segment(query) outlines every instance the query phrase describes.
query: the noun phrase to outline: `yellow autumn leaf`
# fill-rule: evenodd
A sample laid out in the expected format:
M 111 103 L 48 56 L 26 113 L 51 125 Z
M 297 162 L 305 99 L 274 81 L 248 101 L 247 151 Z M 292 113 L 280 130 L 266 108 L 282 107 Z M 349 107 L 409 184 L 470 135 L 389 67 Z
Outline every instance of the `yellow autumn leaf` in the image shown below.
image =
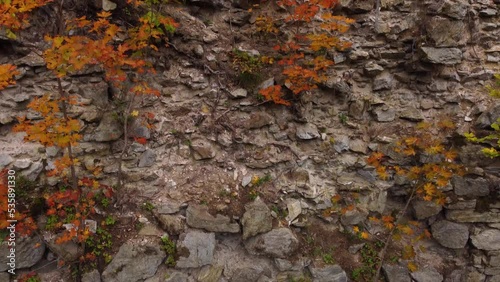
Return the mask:
M 402 253 L 402 258 L 405 260 L 411 259 L 415 257 L 416 255 L 414 248 L 410 245 L 407 245 L 403 248 Z
M 407 267 L 410 272 L 414 272 L 418 270 L 418 268 L 416 264 L 412 262 L 408 262 Z
M 135 117 L 137 117 L 139 115 L 139 111 L 135 110 L 133 110 L 130 115 L 130 116 Z

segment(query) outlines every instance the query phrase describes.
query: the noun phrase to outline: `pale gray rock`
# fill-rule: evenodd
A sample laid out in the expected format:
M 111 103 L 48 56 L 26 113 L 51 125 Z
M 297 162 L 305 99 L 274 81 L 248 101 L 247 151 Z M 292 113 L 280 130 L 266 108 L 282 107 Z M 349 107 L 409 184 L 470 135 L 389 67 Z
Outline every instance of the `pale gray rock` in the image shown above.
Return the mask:
M 230 95 L 235 99 L 239 98 L 243 98 L 247 97 L 248 93 L 248 91 L 246 89 L 240 88 L 235 90 L 231 92 L 230 91 Z
M 173 215 L 165 214 L 158 214 L 157 217 L 160 224 L 160 227 L 164 230 L 170 235 L 178 235 L 184 232 L 185 228 L 185 223 L 183 219 L 181 217 Z
M 374 62 L 370 62 L 366 64 L 364 68 L 364 71 L 368 76 L 373 77 L 377 75 L 378 75 L 384 71 L 384 68 Z
M 0 168 L 4 168 L 5 167 L 14 161 L 14 160 L 10 155 L 6 154 L 0 154 Z
M 404 0 L 381 0 L 380 4 L 381 6 L 381 8 L 386 9 L 392 8 L 392 7 L 400 5 L 404 3 Z
M 476 235 L 472 235 L 470 236 L 472 244 L 477 248 L 483 250 L 493 251 L 494 250 L 500 250 L 500 230 L 496 229 L 486 229 L 488 230 L 483 230 L 483 231 Z
M 273 123 L 273 117 L 270 115 L 264 112 L 253 112 L 250 116 L 248 120 L 246 122 L 245 127 L 249 129 L 256 129 L 269 125 Z
M 102 9 L 105 11 L 111 11 L 116 9 L 117 8 L 117 4 L 109 0 L 102 0 Z
M 123 127 L 117 119 L 112 113 L 105 113 L 99 125 L 94 132 L 94 140 L 100 142 L 114 141 L 119 139 L 123 134 Z
M 84 108 L 84 111 L 80 117 L 80 119 L 81 119 L 87 122 L 95 122 L 99 121 L 102 117 L 103 115 L 103 111 L 98 109 L 95 105 L 89 105 Z
M 371 183 L 370 183 L 358 175 L 353 173 L 344 173 L 340 176 L 336 180 L 339 185 L 339 190 L 342 191 L 363 191 L 370 190 L 372 186 Z
M 195 278 L 182 271 L 175 270 L 161 265 L 155 275 L 152 277 L 145 279 L 144 282 L 196 282 Z
M 148 149 L 141 155 L 139 160 L 138 167 L 142 168 L 143 167 L 150 167 L 155 163 L 156 159 L 156 153 L 152 150 Z
M 359 100 L 353 100 L 355 101 L 351 101 L 349 105 L 349 110 L 348 112 L 349 116 L 357 120 L 362 120 L 366 111 L 365 101 Z
M 0 272 L 0 281 L 6 281 L 6 282 L 10 281 L 10 274 L 6 272 Z
M 339 1 L 339 6 L 347 9 L 354 13 L 363 13 L 368 12 L 374 9 L 375 7 L 375 0 L 358 1 L 354 0 L 343 0 Z
M 465 178 L 458 176 L 454 176 L 451 181 L 454 188 L 455 195 L 461 196 L 480 197 L 489 195 L 490 192 L 488 188 L 489 184 L 487 180 L 482 178 L 473 179 L 469 178 Z
M 62 244 L 59 244 L 55 243 L 55 239 L 53 239 L 47 243 L 51 251 L 55 253 L 57 256 L 59 258 L 66 261 L 76 261 L 83 254 L 83 250 L 79 245 L 72 241 L 69 241 Z
M 226 20 L 226 22 L 230 23 L 233 25 L 241 27 L 248 23 L 251 16 L 251 14 L 246 10 L 233 10 L 229 15 L 229 16 Z
M 296 137 L 302 140 L 308 140 L 315 139 L 320 137 L 320 133 L 315 125 L 310 123 L 305 123 L 307 124 L 301 124 L 297 126 L 296 131 Z
M 15 120 L 12 115 L 13 114 L 3 112 L 1 113 L 0 114 L 0 124 L 4 125 L 13 122 Z
M 116 282 L 127 281 L 134 282 L 143 280 L 153 276 L 166 255 L 164 251 L 160 249 L 160 245 L 157 243 L 149 243 L 145 245 L 139 245 L 139 243 L 128 242 L 121 246 L 119 250 L 110 263 L 104 270 L 102 274 L 102 280 L 105 282 Z
M 425 47 L 421 47 L 421 51 L 423 52 L 424 56 L 424 60 L 431 63 L 436 64 L 452 65 L 460 63 L 462 60 L 462 51 L 457 48 L 445 48 Z
M 92 104 L 96 105 L 98 108 L 103 108 L 107 106 L 109 102 L 108 101 L 108 84 L 105 82 L 98 82 L 100 83 L 96 83 L 84 84 L 80 85 L 80 95 L 84 97 L 85 98 L 90 99 L 92 100 Z
M 415 217 L 419 220 L 425 219 L 438 214 L 442 210 L 442 206 L 437 204 L 434 202 L 417 199 L 412 202 L 412 206 L 414 211 Z
M 488 275 L 489 276 L 495 276 L 500 275 L 500 267 L 486 267 L 484 270 L 484 274 Z
M 364 221 L 367 217 L 368 216 L 367 213 L 357 210 L 352 210 L 345 212 L 341 217 L 341 221 L 343 225 L 355 225 L 359 224 Z
M 43 166 L 42 162 L 35 162 L 31 164 L 31 166 L 27 169 L 22 171 L 21 174 L 22 175 L 28 180 L 31 181 L 36 181 L 36 180 L 42 171 L 43 170 Z
M 350 143 L 349 137 L 345 135 L 340 135 L 342 136 L 339 136 L 334 139 L 334 143 L 333 146 L 335 151 L 339 153 L 341 153 L 345 151 L 348 151 L 350 147 L 349 145 Z
M 499 103 L 490 107 L 481 114 L 478 118 L 475 123 L 475 126 L 485 129 L 491 129 L 491 125 L 492 123 L 497 121 L 500 116 L 500 103 Z
M 432 100 L 428 99 L 422 99 L 422 102 L 421 100 L 420 105 L 421 109 L 427 110 L 433 108 L 434 106 L 434 102 Z
M 245 187 L 250 184 L 252 179 L 252 175 L 250 174 L 246 174 L 248 175 L 245 175 L 242 179 L 241 185 L 244 187 Z
M 215 244 L 216 244 L 215 237 L 215 233 L 207 233 L 200 231 L 195 230 L 191 230 L 186 233 L 181 234 L 178 241 L 177 251 L 179 256 L 176 265 L 177 268 L 195 268 L 210 264 L 212 263 L 214 254 Z
M 323 86 L 329 89 L 333 89 L 335 94 L 339 95 L 341 97 L 350 97 L 352 93 L 352 86 L 344 79 L 340 77 L 332 76 L 327 79 Z
M 195 228 L 204 229 L 211 232 L 218 232 L 237 233 L 241 230 L 238 223 L 232 223 L 230 218 L 226 216 L 218 214 L 214 217 L 208 211 L 208 207 L 204 206 L 196 205 L 189 205 L 186 212 L 186 221 L 188 226 Z
M 381 106 L 383 107 L 378 107 L 373 110 L 372 112 L 374 115 L 376 121 L 383 122 L 389 122 L 394 121 L 394 120 L 396 116 L 396 111 L 388 106 Z
M 491 17 L 496 16 L 498 12 L 497 11 L 496 9 L 492 8 L 487 8 L 485 9 L 484 9 L 479 12 L 480 16 L 485 17 Z
M 149 223 L 147 223 L 139 230 L 138 235 L 141 236 L 151 236 L 160 237 L 165 234 L 164 233 L 163 231 L 159 229 L 156 225 Z
M 464 19 L 467 13 L 469 7 L 469 3 L 463 1 L 445 0 L 443 4 L 438 12 L 451 18 L 457 19 L 460 20 Z
M 402 119 L 404 119 L 417 122 L 423 120 L 423 116 L 421 111 L 418 109 L 411 107 L 405 109 L 399 113 L 399 117 Z
M 476 222 L 491 223 L 500 223 L 500 212 L 496 211 L 477 212 L 471 209 L 465 210 L 446 210 L 446 219 L 454 221 L 459 222 L 478 223 Z
M 428 87 L 429 91 L 434 92 L 444 92 L 448 90 L 448 85 L 449 85 L 448 81 L 440 79 L 435 79 L 437 80 L 433 80 L 431 84 Z
M 374 91 L 385 90 L 389 90 L 393 88 L 394 84 L 394 77 L 389 73 L 391 72 L 382 72 L 382 73 L 376 76 L 373 82 L 373 89 Z
M 182 204 L 183 203 L 179 202 L 168 200 L 168 201 L 160 203 L 156 206 L 155 212 L 159 214 L 174 214 L 178 212 L 179 212 L 180 209 Z
M 436 269 L 432 267 L 427 266 L 421 268 L 416 271 L 411 273 L 411 277 L 417 282 L 441 282 L 443 281 L 443 277 Z
M 217 135 L 217 141 L 220 145 L 224 147 L 228 147 L 232 145 L 233 143 L 233 138 L 232 133 L 227 130 L 225 130 L 223 131 Z
M 229 1 L 221 0 L 189 0 L 186 2 L 196 5 L 213 7 L 214 8 L 219 8 L 224 7 L 229 8 Z
M 274 229 L 269 232 L 262 234 L 256 236 L 251 238 L 245 242 L 245 247 L 250 254 L 255 255 L 267 255 L 276 258 L 287 258 L 297 250 L 299 245 L 299 241 L 290 229 L 286 228 L 277 228 L 279 229 Z
M 241 220 L 243 228 L 243 233 L 242 237 L 244 241 L 245 240 L 258 234 L 267 232 L 272 229 L 272 222 L 271 211 L 263 201 L 259 197 L 256 200 L 246 205 L 245 206 L 245 212 Z
M 26 65 L 32 67 L 41 67 L 46 65 L 46 63 L 43 57 L 44 56 L 42 56 L 36 52 L 30 52 L 29 54 L 15 61 L 15 64 L 18 65 Z
M 318 267 L 310 265 L 308 268 L 311 273 L 314 282 L 347 282 L 348 280 L 346 273 L 339 265 L 326 265 L 322 267 Z
M 356 140 L 352 140 L 349 145 L 351 151 L 359 153 L 366 154 L 368 149 L 368 144 L 362 140 L 360 139 L 354 139 Z
M 199 57 L 203 57 L 204 53 L 204 50 L 202 45 L 198 44 L 194 46 L 193 51 L 194 54 Z
M 500 254 L 496 255 L 492 255 L 489 259 L 489 263 L 488 261 L 489 266 L 498 267 L 500 267 Z
M 349 246 L 348 251 L 351 254 L 355 254 L 361 250 L 365 245 L 365 243 L 360 243 L 362 244 L 354 244 L 356 245 Z
M 271 273 L 270 269 L 263 267 L 260 265 L 254 265 L 250 266 L 238 268 L 237 268 L 232 276 L 230 281 L 233 282 L 249 282 L 258 281 L 261 276 L 265 273 L 270 275 Z
M 488 282 L 500 282 L 500 275 L 492 275 L 494 276 L 490 276 L 487 281 Z
M 286 259 L 276 258 L 275 257 L 274 262 L 275 264 L 278 269 L 278 270 L 282 271 L 286 271 L 291 269 L 293 266 L 292 262 Z
M 467 225 L 455 223 L 447 220 L 436 221 L 431 227 L 432 237 L 440 244 L 445 247 L 455 249 L 461 249 L 465 247 L 469 238 L 469 233 Z
M 94 269 L 93 271 L 87 272 L 82 275 L 82 282 L 101 282 L 101 276 L 97 269 Z
M 220 281 L 224 267 L 222 266 L 217 265 L 213 265 L 209 266 L 207 265 L 201 269 L 197 276 L 197 281 L 200 282 L 216 282 Z
M 28 168 L 31 164 L 32 163 L 30 159 L 18 159 L 14 161 L 13 166 L 14 169 L 20 170 Z
M 16 269 L 28 268 L 36 264 L 42 258 L 44 254 L 46 249 L 45 244 L 40 236 L 26 237 L 21 237 L 17 236 L 15 244 Z M 4 243 L 0 245 L 0 272 L 5 271 L 11 268 L 6 264 L 9 263 L 10 258 L 7 258 L 10 254 L 9 250 L 11 247 L 7 245 L 7 241 L 4 241 Z
M 285 219 L 289 222 L 291 222 L 300 215 L 302 211 L 301 204 L 300 200 L 294 199 L 290 199 L 287 204 L 288 215 L 287 215 Z
M 385 278 L 386 276 L 387 282 L 411 282 L 411 280 L 408 269 L 405 267 L 397 265 L 393 265 L 385 264 L 382 268 Z
M 259 90 L 264 89 L 265 89 L 274 85 L 275 81 L 274 82 L 274 77 L 272 77 L 264 81 L 260 84 L 258 88 Z
M 428 23 L 427 28 L 431 30 L 429 33 L 429 37 L 434 43 L 435 47 L 452 47 L 461 46 L 465 44 L 469 36 L 468 35 L 465 22 L 452 20 L 440 17 L 432 17 Z
M 462 281 L 467 281 L 467 282 L 471 281 L 478 282 L 484 282 L 486 276 L 483 274 L 474 269 L 473 270 L 469 270 Z
M 216 155 L 216 152 L 212 145 L 209 141 L 200 139 L 197 139 L 192 142 L 191 146 L 190 146 L 193 151 L 193 157 L 197 160 L 213 159 Z
M 151 131 L 150 130 L 146 125 L 147 125 L 147 121 L 142 118 L 136 118 L 131 125 L 130 130 L 130 134 L 134 137 L 141 138 L 150 139 L 151 135 Z

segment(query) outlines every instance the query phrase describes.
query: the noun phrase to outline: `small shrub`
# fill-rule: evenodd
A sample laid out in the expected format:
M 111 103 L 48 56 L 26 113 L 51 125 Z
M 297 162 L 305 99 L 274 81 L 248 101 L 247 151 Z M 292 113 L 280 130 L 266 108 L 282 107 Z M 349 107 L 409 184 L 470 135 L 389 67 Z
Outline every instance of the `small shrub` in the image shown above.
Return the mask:
M 167 236 L 165 236 L 161 238 L 162 245 L 161 248 L 166 252 L 167 256 L 165 262 L 166 266 L 174 267 L 176 263 L 176 243 Z

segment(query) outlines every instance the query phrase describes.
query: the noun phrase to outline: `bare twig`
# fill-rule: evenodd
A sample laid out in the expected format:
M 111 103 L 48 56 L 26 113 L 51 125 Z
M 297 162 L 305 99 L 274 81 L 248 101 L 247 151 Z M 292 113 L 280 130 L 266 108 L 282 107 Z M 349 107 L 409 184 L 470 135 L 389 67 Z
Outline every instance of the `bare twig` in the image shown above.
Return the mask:
M 414 186 L 408 199 L 402 211 L 401 210 L 399 216 L 397 219 L 395 223 L 395 227 L 393 228 L 392 228 L 385 241 L 384 242 L 384 247 L 379 254 L 379 257 L 380 261 L 375 275 L 373 279 L 373 282 L 378 282 L 379 280 L 381 269 L 383 265 L 385 258 L 386 253 L 389 246 L 392 241 L 392 238 L 395 231 L 397 229 L 396 226 L 399 224 L 406 213 L 409 207 L 409 205 L 413 199 L 416 191 L 416 186 Z
M 126 152 L 129 145 L 128 142 L 128 118 L 132 108 L 135 96 L 136 95 L 132 93 L 132 95 L 129 102 L 128 101 L 127 109 L 123 112 L 124 122 L 123 126 L 124 136 L 123 138 L 124 142 L 122 149 L 118 158 L 118 189 L 121 189 L 123 186 L 123 172 L 122 168 L 123 158 Z M 130 87 L 125 87 L 124 91 L 124 95 L 127 95 L 128 91 L 129 91 Z

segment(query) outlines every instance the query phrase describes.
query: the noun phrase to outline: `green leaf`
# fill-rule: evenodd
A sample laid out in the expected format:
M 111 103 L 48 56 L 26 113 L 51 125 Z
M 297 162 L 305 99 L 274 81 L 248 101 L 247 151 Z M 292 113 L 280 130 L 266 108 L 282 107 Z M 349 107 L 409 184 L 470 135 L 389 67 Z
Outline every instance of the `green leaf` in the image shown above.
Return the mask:
M 491 126 L 494 130 L 499 131 L 500 129 L 500 125 L 496 123 L 492 123 L 494 124 L 491 124 Z
M 14 40 L 17 38 L 16 34 L 13 33 L 10 29 L 6 29 L 6 34 L 7 38 Z

